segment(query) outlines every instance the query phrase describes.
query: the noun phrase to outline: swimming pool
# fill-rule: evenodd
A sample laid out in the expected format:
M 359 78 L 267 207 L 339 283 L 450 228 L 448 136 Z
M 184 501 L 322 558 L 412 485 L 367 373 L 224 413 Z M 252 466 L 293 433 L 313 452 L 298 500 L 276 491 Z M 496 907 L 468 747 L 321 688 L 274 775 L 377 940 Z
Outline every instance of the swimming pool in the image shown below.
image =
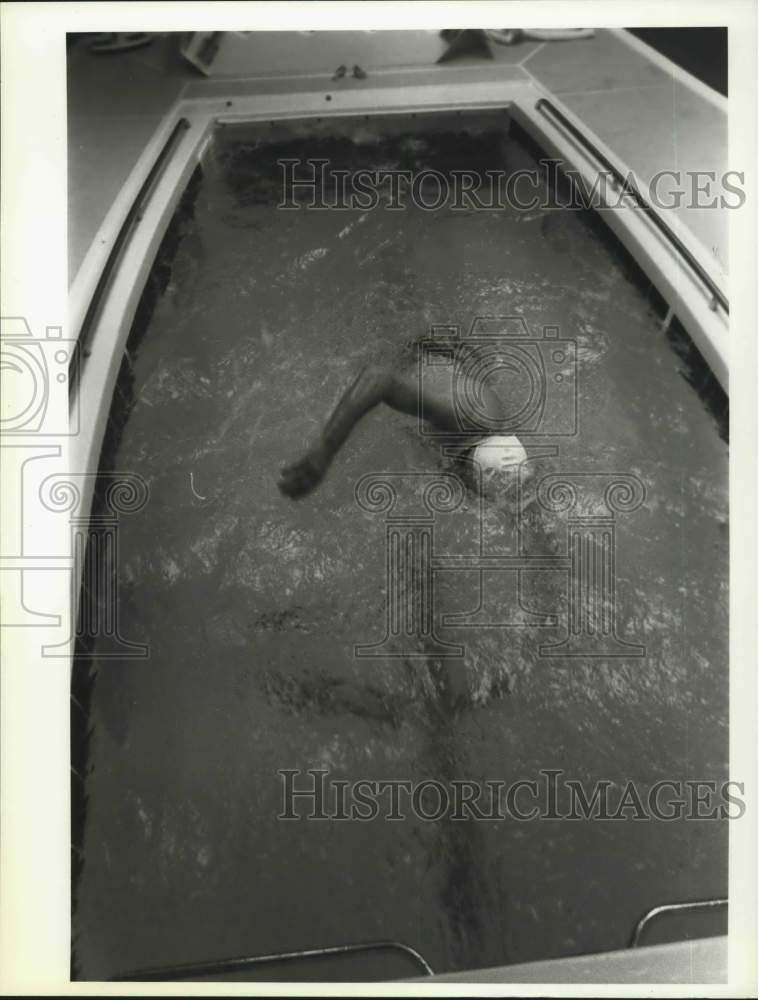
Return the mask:
M 76 968 L 83 979 L 203 957 L 286 951 L 352 941 L 392 939 L 416 948 L 437 972 L 623 947 L 641 913 L 663 901 L 725 895 L 727 861 L 726 822 L 425 821 L 283 822 L 281 769 L 327 768 L 333 780 L 523 781 L 556 767 L 575 780 L 651 787 L 657 780 L 727 779 L 728 501 L 724 403 L 683 330 L 663 330 L 657 293 L 593 213 L 559 209 L 391 207 L 282 211 L 281 159 L 307 152 L 341 170 L 512 170 L 534 161 L 534 147 L 502 114 L 265 124 L 218 130 L 164 240 L 130 337 L 102 466 L 138 473 L 150 487 L 149 505 L 121 526 L 121 624 L 124 635 L 151 648 L 148 661 L 97 661 L 89 691 L 86 795 L 74 916 Z M 530 449 L 549 448 L 541 473 L 586 476 L 581 508 L 590 517 L 602 498 L 607 474 L 630 476 L 644 486 L 644 502 L 615 520 L 616 635 L 646 655 L 596 657 L 543 655 L 566 635 L 566 569 L 524 573 L 522 596 L 528 614 L 557 613 L 556 626 L 470 629 L 444 624 L 443 617 L 474 611 L 481 595 L 479 569 L 437 568 L 436 635 L 466 648 L 463 656 L 407 655 L 362 659 L 353 647 L 381 640 L 385 621 L 386 520 L 356 503 L 355 486 L 371 473 L 445 473 L 450 467 L 410 417 L 377 409 L 359 425 L 316 493 L 294 504 L 275 486 L 280 465 L 297 457 L 359 369 L 410 352 L 435 324 L 469 331 L 476 317 L 521 317 L 532 332 L 555 326 L 576 348 L 576 432 L 530 439 Z M 435 521 L 435 551 L 465 556 L 474 551 L 480 526 L 489 552 L 508 558 L 522 542 L 533 557 L 562 553 L 566 530 L 555 510 L 527 523 L 519 540 L 509 513 L 466 494 L 459 508 Z

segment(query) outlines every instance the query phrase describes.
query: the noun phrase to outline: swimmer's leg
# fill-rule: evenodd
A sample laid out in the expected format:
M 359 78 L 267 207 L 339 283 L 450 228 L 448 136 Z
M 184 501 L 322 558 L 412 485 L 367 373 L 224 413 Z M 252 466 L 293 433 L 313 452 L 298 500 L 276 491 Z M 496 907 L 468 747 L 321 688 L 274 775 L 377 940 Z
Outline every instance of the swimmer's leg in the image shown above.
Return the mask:
M 318 442 L 298 461 L 282 470 L 279 486 L 284 493 L 294 498 L 307 494 L 320 482 L 334 457 L 360 419 L 368 412 L 382 402 L 399 411 L 417 417 L 419 413 L 419 389 L 417 372 L 413 368 L 397 371 L 375 366 L 369 366 L 363 369 L 353 384 L 343 396 L 326 424 Z M 448 394 L 425 391 L 425 415 L 440 429 L 457 430 L 458 426 L 454 405 Z

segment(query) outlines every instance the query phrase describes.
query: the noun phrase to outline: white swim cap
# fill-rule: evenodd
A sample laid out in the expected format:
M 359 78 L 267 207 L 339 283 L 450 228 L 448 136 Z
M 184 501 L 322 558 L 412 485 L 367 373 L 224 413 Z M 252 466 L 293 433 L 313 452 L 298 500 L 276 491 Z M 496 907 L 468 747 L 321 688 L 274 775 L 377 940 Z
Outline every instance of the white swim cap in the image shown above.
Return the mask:
M 484 495 L 494 497 L 511 497 L 515 495 L 519 485 L 519 472 L 522 463 L 526 462 L 528 456 L 518 437 L 493 435 L 481 441 L 474 449 L 472 455 L 474 467 L 478 474 L 478 490 Z
M 488 477 L 494 473 L 508 473 L 517 476 L 520 464 L 527 460 L 527 454 L 522 444 L 516 436 L 491 436 L 480 442 L 474 450 L 472 456 L 474 463 L 483 475 Z

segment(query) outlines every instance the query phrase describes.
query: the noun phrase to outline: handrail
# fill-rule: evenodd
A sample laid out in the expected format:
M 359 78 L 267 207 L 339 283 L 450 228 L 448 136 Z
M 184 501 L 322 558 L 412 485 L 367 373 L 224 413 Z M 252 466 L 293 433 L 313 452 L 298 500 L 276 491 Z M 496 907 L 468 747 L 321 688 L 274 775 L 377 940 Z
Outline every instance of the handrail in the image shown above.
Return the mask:
M 586 137 L 568 118 L 546 98 L 539 98 L 535 105 L 536 109 L 542 114 L 555 119 L 558 125 L 571 135 L 575 142 L 584 147 L 603 167 L 619 185 L 623 193 L 632 197 L 637 205 L 654 225 L 674 247 L 679 254 L 706 287 L 711 296 L 712 309 L 719 305 L 729 315 L 729 304 L 725 295 L 696 258 L 674 231 L 660 216 L 643 196 L 631 176 L 624 175 L 591 140 Z
M 728 906 L 728 898 L 718 898 L 714 899 L 679 903 L 665 904 L 654 907 L 645 913 L 636 924 L 631 938 L 629 947 L 638 947 L 645 928 L 655 919 L 667 913 L 688 912 L 697 912 L 711 910 Z
M 395 941 L 387 940 L 334 946 L 254 956 L 247 956 L 218 960 L 205 961 L 181 965 L 156 967 L 129 972 L 122 975 L 110 977 L 108 981 L 167 981 L 244 971 L 263 965 L 286 961 L 342 955 L 368 951 L 389 950 L 401 951 L 412 959 L 427 977 L 434 975 L 433 970 L 420 953 L 410 946 Z

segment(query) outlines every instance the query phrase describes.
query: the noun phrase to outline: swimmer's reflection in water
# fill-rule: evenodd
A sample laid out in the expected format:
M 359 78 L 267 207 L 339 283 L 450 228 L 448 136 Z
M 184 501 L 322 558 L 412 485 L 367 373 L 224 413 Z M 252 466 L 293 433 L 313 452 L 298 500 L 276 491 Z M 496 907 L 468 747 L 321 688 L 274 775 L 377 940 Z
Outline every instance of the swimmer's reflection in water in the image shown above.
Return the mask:
M 494 499 L 515 496 L 520 469 L 528 457 L 522 443 L 512 432 L 512 418 L 502 394 L 495 391 L 487 379 L 471 375 L 452 389 L 449 376 L 443 369 L 430 366 L 424 373 L 423 402 L 417 366 L 402 355 L 390 366 L 370 365 L 364 368 L 344 394 L 314 443 L 299 460 L 283 468 L 279 482 L 280 491 L 294 499 L 305 496 L 318 486 L 338 452 L 362 417 L 381 403 L 417 419 L 422 412 L 426 422 L 442 435 L 449 434 L 457 439 L 458 463 L 469 485 Z M 461 405 L 476 398 L 479 429 L 468 421 L 464 443 L 460 444 L 461 428 Z M 532 471 L 525 464 L 522 472 Z

